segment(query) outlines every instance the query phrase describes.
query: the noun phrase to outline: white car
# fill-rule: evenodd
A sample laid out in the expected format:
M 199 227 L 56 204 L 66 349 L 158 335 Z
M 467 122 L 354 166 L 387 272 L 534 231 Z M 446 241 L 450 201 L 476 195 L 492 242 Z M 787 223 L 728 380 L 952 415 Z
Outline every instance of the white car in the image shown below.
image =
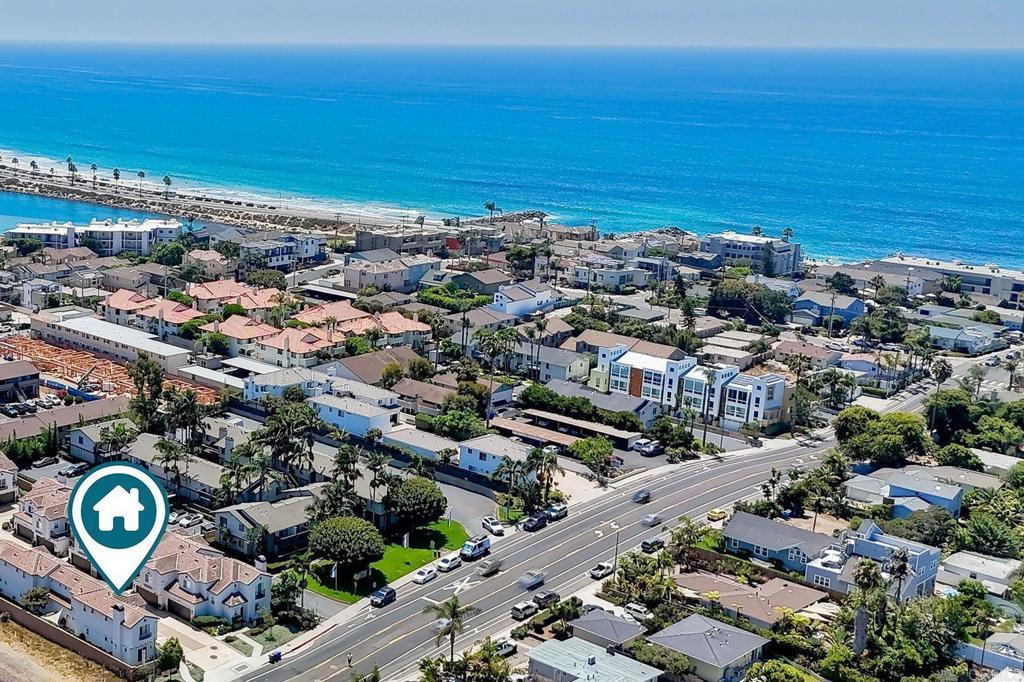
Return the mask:
M 197 513 L 191 513 L 189 514 L 185 514 L 179 518 L 178 525 L 182 528 L 188 528 L 202 523 L 203 517 Z
M 419 569 L 413 576 L 413 582 L 420 584 L 424 584 L 436 578 L 437 576 L 437 569 L 427 566 Z
M 645 447 L 649 445 L 652 441 L 648 439 L 641 438 L 634 442 L 631 448 L 633 450 L 639 452 Z
M 482 527 L 487 531 L 495 535 L 500 536 L 504 535 L 505 531 L 504 527 L 496 517 L 490 516 L 485 516 L 482 520 Z
M 649 619 L 652 615 L 649 609 L 640 604 L 634 603 L 628 603 L 624 608 L 625 614 L 642 623 Z
M 588 571 L 591 578 L 600 580 L 614 573 L 614 566 L 612 562 L 601 562 Z
M 652 527 L 661 523 L 663 519 L 661 515 L 657 514 L 646 514 L 641 520 L 642 525 L 649 527 Z
M 448 572 L 460 567 L 462 563 L 461 557 L 457 553 L 440 558 L 437 563 L 437 569 L 442 572 Z
M 518 649 L 517 644 L 513 641 L 509 639 L 503 639 L 494 643 L 496 654 L 502 657 L 507 657 L 516 653 Z

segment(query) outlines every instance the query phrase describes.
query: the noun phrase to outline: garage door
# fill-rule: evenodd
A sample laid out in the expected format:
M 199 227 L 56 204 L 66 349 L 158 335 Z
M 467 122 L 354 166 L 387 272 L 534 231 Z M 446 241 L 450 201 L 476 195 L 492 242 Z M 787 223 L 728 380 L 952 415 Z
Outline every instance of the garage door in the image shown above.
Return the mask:
M 171 613 L 186 620 L 187 621 L 191 619 L 191 613 L 188 607 L 172 600 L 168 600 L 168 608 Z

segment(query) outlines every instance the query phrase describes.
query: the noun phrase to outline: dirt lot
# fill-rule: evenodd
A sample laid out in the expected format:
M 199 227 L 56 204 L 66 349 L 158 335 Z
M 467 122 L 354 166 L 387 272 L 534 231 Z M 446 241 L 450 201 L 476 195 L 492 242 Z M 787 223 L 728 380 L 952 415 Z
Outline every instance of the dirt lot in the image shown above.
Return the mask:
M 117 682 L 119 678 L 104 669 L 12 622 L 0 623 L 0 682 L 62 682 L 69 680 L 84 682 Z
M 793 518 L 788 521 L 789 524 L 808 530 L 812 530 L 812 525 L 814 531 L 825 535 L 836 535 L 840 532 L 850 528 L 848 521 L 831 516 L 823 513 L 818 515 L 816 525 L 814 522 L 814 516 L 813 512 L 807 512 L 807 516 L 803 518 Z

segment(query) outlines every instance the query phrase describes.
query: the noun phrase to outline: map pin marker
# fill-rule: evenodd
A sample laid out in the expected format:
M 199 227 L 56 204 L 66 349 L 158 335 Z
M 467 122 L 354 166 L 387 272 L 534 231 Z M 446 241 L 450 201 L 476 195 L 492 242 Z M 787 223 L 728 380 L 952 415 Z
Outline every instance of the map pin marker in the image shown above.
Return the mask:
M 166 527 L 169 509 L 166 493 L 158 480 L 146 470 L 138 466 L 122 462 L 111 462 L 93 468 L 82 477 L 72 491 L 69 501 L 69 523 L 75 539 L 99 573 L 116 594 L 120 594 L 127 588 L 154 551 Z

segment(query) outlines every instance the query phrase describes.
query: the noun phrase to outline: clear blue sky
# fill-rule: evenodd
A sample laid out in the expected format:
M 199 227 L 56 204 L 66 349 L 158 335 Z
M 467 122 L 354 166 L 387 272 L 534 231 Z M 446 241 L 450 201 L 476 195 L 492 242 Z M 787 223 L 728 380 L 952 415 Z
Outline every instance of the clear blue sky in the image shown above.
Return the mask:
M 527 45 L 839 47 L 1024 49 L 1024 0 L 358 0 L 54 0 L 35 2 L 3 1 L 0 41 L 179 42 L 206 43 L 461 44 Z

